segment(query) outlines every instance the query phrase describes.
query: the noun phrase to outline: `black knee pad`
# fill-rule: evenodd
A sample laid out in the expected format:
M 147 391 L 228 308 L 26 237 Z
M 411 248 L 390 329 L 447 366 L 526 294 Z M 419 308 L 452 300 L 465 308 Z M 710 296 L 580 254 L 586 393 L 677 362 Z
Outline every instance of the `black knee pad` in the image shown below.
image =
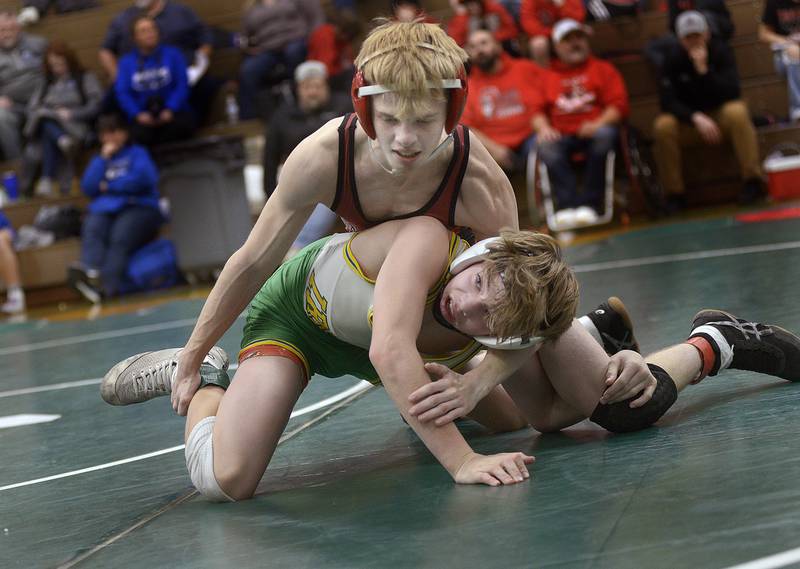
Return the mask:
M 677 389 L 675 383 L 666 371 L 653 364 L 648 364 L 649 369 L 657 381 L 657 385 L 652 397 L 645 405 L 637 408 L 629 408 L 630 402 L 638 398 L 641 393 L 627 400 L 609 405 L 599 404 L 592 413 L 590 420 L 612 432 L 618 433 L 631 432 L 647 428 L 657 421 L 674 403 L 677 398 Z

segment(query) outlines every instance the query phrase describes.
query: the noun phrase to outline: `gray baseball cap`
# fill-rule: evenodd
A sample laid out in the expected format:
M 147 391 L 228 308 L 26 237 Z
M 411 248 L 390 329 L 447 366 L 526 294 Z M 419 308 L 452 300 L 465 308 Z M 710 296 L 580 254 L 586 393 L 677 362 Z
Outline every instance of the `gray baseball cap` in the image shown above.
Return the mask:
M 676 34 L 679 38 L 683 38 L 690 34 L 701 33 L 699 34 L 705 33 L 708 29 L 708 24 L 703 14 L 698 11 L 690 10 L 681 13 L 676 19 L 675 28 Z

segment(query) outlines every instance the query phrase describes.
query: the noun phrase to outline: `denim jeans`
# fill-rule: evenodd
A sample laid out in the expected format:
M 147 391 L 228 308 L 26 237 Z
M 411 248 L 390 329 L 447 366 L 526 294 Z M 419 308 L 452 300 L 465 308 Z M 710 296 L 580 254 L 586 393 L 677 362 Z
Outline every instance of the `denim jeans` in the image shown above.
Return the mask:
M 256 114 L 255 98 L 259 90 L 274 67 L 280 63 L 284 64 L 290 76 L 298 65 L 304 61 L 307 51 L 305 38 L 288 43 L 282 50 L 272 50 L 248 57 L 243 62 L 240 71 L 240 86 L 239 96 L 240 116 L 243 120 L 255 118 Z
M 45 119 L 40 122 L 39 130 L 42 146 L 42 176 L 52 179 L 56 178 L 59 168 L 59 162 L 63 155 L 58 145 L 58 139 L 66 133 L 62 128 L 55 120 Z
M 600 211 L 602 210 L 605 185 L 605 167 L 607 154 L 615 148 L 618 135 L 618 126 L 604 126 L 599 129 L 591 139 L 583 139 L 573 135 L 564 135 L 557 141 L 539 144 L 538 155 L 547 167 L 552 189 L 556 197 L 558 209 L 575 208 L 584 205 L 588 205 Z M 578 194 L 574 169 L 569 157 L 576 152 L 586 152 L 586 163 L 585 186 L 583 195 Z
M 800 119 L 800 62 L 790 61 L 783 51 L 775 52 L 774 61 L 776 71 L 781 75 L 786 76 L 789 99 L 789 111 L 791 120 L 795 120 Z
M 163 219 L 160 211 L 152 208 L 139 206 L 129 206 L 116 213 L 103 214 L 93 213 L 86 214 L 82 229 L 81 262 L 88 269 L 100 270 L 103 289 L 107 295 L 112 296 L 121 290 L 129 258 L 135 251 L 155 238 Z

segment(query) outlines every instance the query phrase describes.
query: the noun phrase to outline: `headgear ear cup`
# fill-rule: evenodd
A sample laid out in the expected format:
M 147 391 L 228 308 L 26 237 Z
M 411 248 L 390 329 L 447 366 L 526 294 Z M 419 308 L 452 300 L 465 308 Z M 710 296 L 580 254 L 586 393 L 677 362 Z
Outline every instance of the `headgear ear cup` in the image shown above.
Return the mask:
M 363 70 L 358 70 L 354 76 L 351 88 L 351 96 L 353 107 L 359 122 L 370 139 L 375 139 L 376 135 L 372 118 L 370 96 L 359 96 L 359 89 L 364 86 L 368 85 L 363 74 Z
M 466 104 L 468 93 L 468 84 L 464 70 L 459 73 L 459 79 L 461 83 L 461 88 L 449 90 L 448 106 L 447 111 L 445 125 L 445 130 L 447 134 L 451 134 L 456 127 L 460 119 Z

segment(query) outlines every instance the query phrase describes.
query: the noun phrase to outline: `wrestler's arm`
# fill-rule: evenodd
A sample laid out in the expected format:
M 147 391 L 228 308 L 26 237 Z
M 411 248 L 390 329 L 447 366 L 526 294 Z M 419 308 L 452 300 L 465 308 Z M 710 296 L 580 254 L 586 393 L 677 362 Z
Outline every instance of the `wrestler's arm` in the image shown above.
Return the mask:
M 520 452 L 486 457 L 474 453 L 455 426 L 451 424 L 440 427 L 422 423 L 410 414 L 408 398 L 412 391 L 429 383 L 416 343 L 422 323 L 428 290 L 436 282 L 447 262 L 448 236 L 444 227 L 430 218 L 418 218 L 411 220 L 400 230 L 381 267 L 375 284 L 373 327 L 369 356 L 384 386 L 400 412 L 433 454 L 458 483 L 509 484 L 523 480 L 527 474 L 526 464 L 533 460 Z
M 267 202 L 245 243 L 227 261 L 205 303 L 190 337 L 181 355 L 172 394 L 173 408 L 183 416 L 199 384 L 199 368 L 205 355 L 233 323 L 279 264 L 317 203 L 331 204 L 335 190 L 338 150 L 337 119 L 330 122 L 300 143 L 286 160 L 276 190 Z

